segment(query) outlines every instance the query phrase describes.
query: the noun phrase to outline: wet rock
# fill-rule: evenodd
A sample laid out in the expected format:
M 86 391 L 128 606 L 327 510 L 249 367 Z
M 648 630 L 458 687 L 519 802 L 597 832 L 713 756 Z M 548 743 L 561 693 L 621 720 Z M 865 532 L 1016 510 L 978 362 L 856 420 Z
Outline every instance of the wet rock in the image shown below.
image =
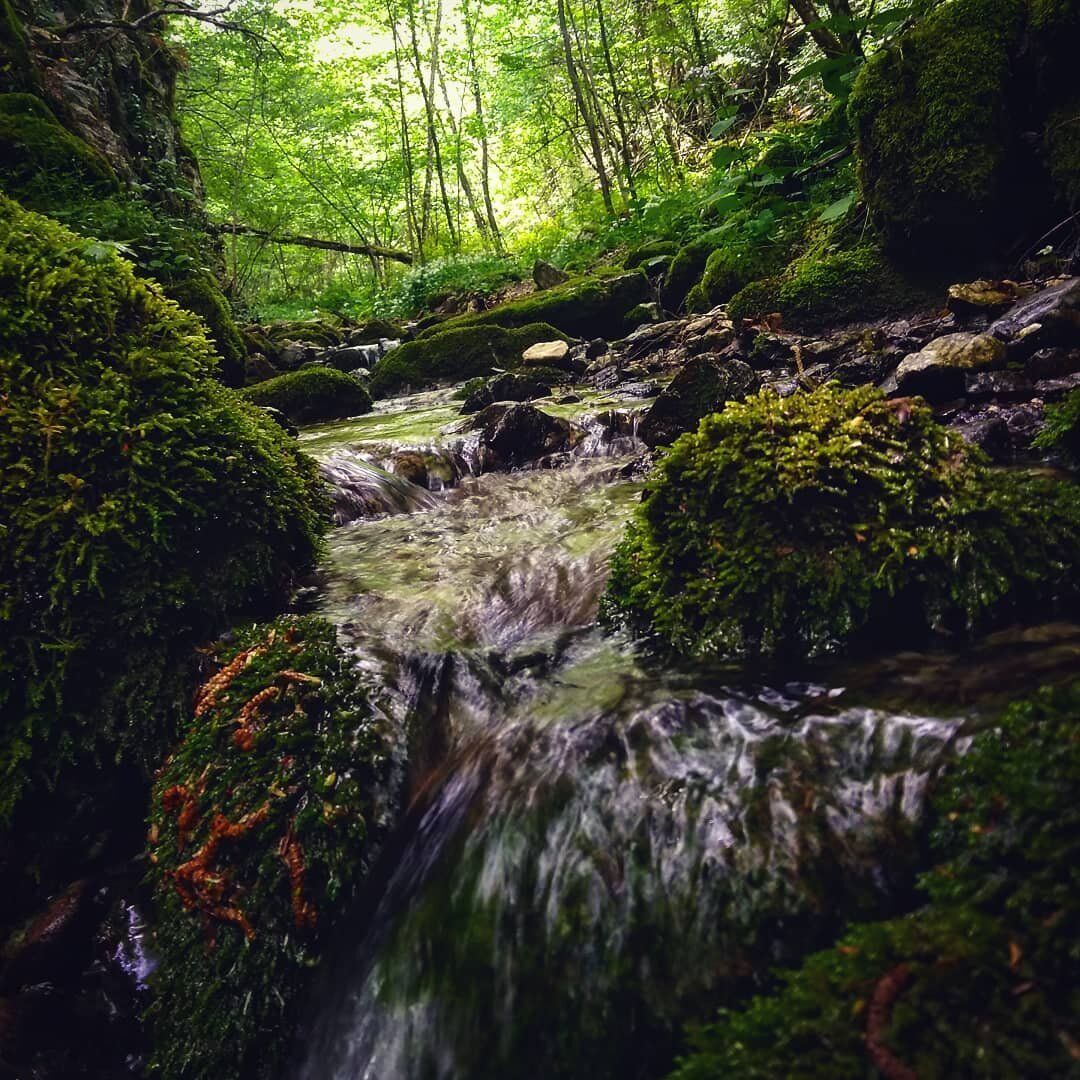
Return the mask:
M 282 369 L 293 370 L 306 364 L 314 362 L 318 355 L 320 350 L 310 345 L 297 342 L 286 342 L 280 348 L 278 354 L 278 361 Z
M 579 403 L 583 400 L 581 396 L 575 393 L 571 393 L 562 396 L 557 399 L 557 404 L 562 405 L 566 405 Z
M 9 991 L 27 985 L 57 979 L 74 963 L 76 971 L 79 965 L 78 946 L 80 938 L 85 938 L 92 927 L 94 916 L 91 891 L 86 881 L 81 880 L 72 884 L 8 940 L 0 954 L 4 966 L 0 970 L 0 992 Z
M 655 396 L 660 392 L 660 388 L 655 382 L 630 382 L 632 383 L 620 384 L 617 388 L 619 394 L 628 397 L 647 398 Z
M 748 357 L 749 364 L 759 371 L 793 364 L 795 355 L 795 340 L 767 331 L 762 331 L 756 336 Z
M 542 290 L 556 287 L 569 281 L 569 276 L 566 272 L 543 260 L 537 260 L 533 267 L 532 276 L 537 288 Z
M 947 308 L 955 314 L 962 316 L 976 314 L 999 314 L 1003 312 L 1024 295 L 1025 291 L 1016 282 L 1009 280 L 996 281 L 980 279 L 969 283 L 955 284 L 949 287 L 947 295 Z
M 935 403 L 951 400 L 964 394 L 965 372 L 1002 366 L 1005 360 L 1005 348 L 1001 341 L 987 334 L 955 333 L 935 339 L 918 352 L 910 355 L 901 362 L 896 373 L 897 392 L 903 395 L 920 395 Z
M 388 461 L 389 471 L 405 480 L 424 488 L 428 488 L 428 465 L 425 456 L 415 451 L 403 451 L 392 456 Z
M 988 333 L 1009 344 L 1010 358 L 1024 358 L 1041 349 L 1060 346 L 1069 347 L 1080 346 L 1080 278 L 1071 278 L 1032 295 L 1021 301 L 990 326 Z
M 543 366 L 560 368 L 566 370 L 570 369 L 569 359 L 570 345 L 564 341 L 552 341 L 534 344 L 525 350 L 522 355 L 522 366 Z
M 483 453 L 485 469 L 520 466 L 570 447 L 574 430 L 571 424 L 564 419 L 551 416 L 528 404 L 513 404 L 495 403 L 478 414 L 475 425 L 481 432 L 480 443 Z
M 1011 371 L 979 371 L 965 374 L 964 394 L 967 398 L 973 401 L 996 399 L 1003 401 L 1011 401 L 1026 400 L 1032 396 L 1032 384 L 1029 378 L 1023 373 Z
M 879 383 L 887 375 L 891 362 L 889 357 L 871 353 L 862 353 L 832 368 L 831 377 L 844 386 L 851 388 L 870 383 Z
M 717 353 L 728 347 L 735 340 L 735 331 L 732 322 L 724 316 L 705 316 L 692 321 L 687 325 L 684 336 L 684 345 L 689 355 L 698 355 L 706 352 Z
M 585 358 L 591 360 L 599 358 L 607 354 L 609 350 L 608 342 L 602 338 L 595 338 L 586 345 L 584 353 Z
M 980 448 L 993 460 L 1000 463 L 1010 460 L 1012 456 L 1012 449 L 1010 433 L 1006 420 L 1000 413 L 994 412 L 979 415 L 952 425 L 967 442 Z
M 1034 380 L 1057 378 L 1080 371 L 1080 349 L 1044 348 L 1036 351 L 1026 360 L 1025 371 Z
M 1037 382 L 1034 387 L 1035 395 L 1046 402 L 1054 402 L 1059 400 L 1075 390 L 1080 389 L 1080 373 L 1075 373 L 1061 378 L 1044 380 Z
M 739 361 L 722 361 L 714 356 L 702 356 L 690 360 L 653 404 L 640 425 L 639 437 L 650 447 L 670 444 L 677 436 L 694 429 L 703 417 L 720 409 L 728 400 L 743 400 L 761 387 L 760 378 L 748 365 Z
M 495 402 L 502 401 L 524 402 L 548 396 L 551 390 L 551 383 L 533 375 L 507 372 L 494 377 L 466 397 L 461 409 L 462 414 L 476 413 Z
M 370 369 L 375 366 L 383 354 L 382 346 L 375 343 L 365 345 L 349 346 L 325 352 L 320 358 L 323 363 L 340 371 L 347 372 L 352 372 L 360 368 Z
M 638 304 L 626 314 L 627 325 L 638 327 L 642 325 L 654 325 L 660 323 L 664 317 L 659 305 L 654 302 Z
M 1024 451 L 1030 449 L 1032 441 L 1044 426 L 1045 416 L 1041 402 L 1029 402 L 1012 407 L 1004 413 L 1014 451 Z
M 258 353 L 253 353 L 246 358 L 244 367 L 245 383 L 251 384 L 265 381 L 276 376 L 279 372 L 264 354 Z

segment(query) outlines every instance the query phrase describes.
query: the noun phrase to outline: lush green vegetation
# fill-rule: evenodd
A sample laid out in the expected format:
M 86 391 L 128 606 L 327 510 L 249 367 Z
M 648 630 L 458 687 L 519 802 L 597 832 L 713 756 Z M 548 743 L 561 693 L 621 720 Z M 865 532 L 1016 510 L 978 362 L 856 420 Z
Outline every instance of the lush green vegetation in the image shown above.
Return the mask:
M 1074 484 L 992 472 L 981 454 L 934 420 L 930 409 L 917 399 L 888 400 L 872 387 L 847 392 L 833 386 L 783 399 L 767 391 L 705 419 L 696 432 L 679 438 L 648 482 L 646 498 L 614 558 L 606 602 L 607 618 L 655 636 L 676 651 L 699 656 L 813 656 L 859 639 L 916 640 L 930 630 L 965 633 L 1074 595 L 1075 562 L 1080 538 L 1080 493 Z
M 921 880 L 929 903 L 906 918 L 857 926 L 834 948 L 811 957 L 801 968 L 784 976 L 779 988 L 740 1010 L 728 1010 L 695 1037 L 697 1048 L 673 1074 L 681 1080 L 793 1076 L 858 1079 L 874 1071 L 888 1076 L 1055 1077 L 1075 1072 L 1075 1022 L 1080 969 L 1076 941 L 1080 911 L 1077 904 L 1078 813 L 1075 793 L 1080 779 L 1080 684 L 1043 692 L 1009 708 L 999 723 L 976 737 L 970 752 L 960 759 L 934 798 L 938 824 L 933 838 L 938 862 Z
M 298 1007 L 328 933 L 370 868 L 395 798 L 392 740 L 330 625 L 315 619 L 291 617 L 237 631 L 210 651 L 217 670 L 200 689 L 180 742 L 157 775 L 151 803 L 149 851 L 158 907 L 156 998 L 151 1020 L 157 1035 L 156 1074 L 178 1080 L 280 1076 Z
M 214 381 L 217 361 L 197 321 L 144 282 L 116 252 L 4 199 L 0 203 L 0 379 L 3 383 L 0 482 L 4 544 L 0 545 L 0 774 L 3 778 L 0 821 L 7 826 L 28 794 L 43 799 L 72 763 L 131 761 L 154 765 L 185 706 L 192 649 L 229 615 L 256 608 L 282 593 L 316 553 L 323 522 L 323 499 L 315 470 L 276 424 Z

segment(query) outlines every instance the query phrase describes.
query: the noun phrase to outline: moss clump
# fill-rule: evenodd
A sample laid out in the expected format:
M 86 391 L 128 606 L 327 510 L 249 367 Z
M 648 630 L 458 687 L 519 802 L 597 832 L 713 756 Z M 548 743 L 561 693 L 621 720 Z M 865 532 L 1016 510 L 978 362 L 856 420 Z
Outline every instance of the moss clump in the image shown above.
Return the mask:
M 1046 449 L 1063 451 L 1076 459 L 1080 459 L 1080 391 L 1074 391 L 1061 402 L 1048 407 L 1046 413 L 1046 425 L 1035 439 L 1036 446 Z
M 180 306 L 199 316 L 206 324 L 210 337 L 222 360 L 222 378 L 227 385 L 240 386 L 244 380 L 244 362 L 247 352 L 244 341 L 234 321 L 227 301 L 217 284 L 208 274 L 199 273 L 168 287 L 167 292 Z
M 831 386 L 782 400 L 767 391 L 703 420 L 697 432 L 679 438 L 648 482 L 645 501 L 615 554 L 605 605 L 605 619 L 650 633 L 672 648 L 699 656 L 814 656 L 855 639 L 915 640 L 932 629 L 963 632 L 1027 612 L 1043 614 L 1055 599 L 1075 596 L 1074 572 L 1080 535 L 1080 495 L 1074 485 L 992 472 L 983 456 L 933 420 L 930 409 L 917 399 L 889 401 L 870 386 L 848 392 Z
M 266 335 L 273 343 L 278 344 L 288 341 L 302 342 L 326 348 L 336 347 L 343 343 L 343 335 L 338 325 L 324 321 L 286 321 L 271 324 L 263 328 Z
M 692 240 L 678 249 L 669 267 L 661 293 L 662 304 L 669 312 L 676 312 L 680 310 L 690 291 L 703 275 L 710 255 L 731 240 L 729 229 L 723 227 L 711 230 Z
M 626 313 L 639 304 L 650 301 L 648 280 L 641 271 L 608 278 L 598 278 L 547 290 L 477 313 L 453 318 L 423 332 L 420 338 L 468 326 L 500 326 L 510 330 L 538 323 L 549 324 L 564 334 L 580 338 L 604 337 L 611 339 L 619 338 L 633 328 L 627 326 Z
M 783 274 L 751 283 L 732 297 L 727 309 L 732 319 L 757 318 L 776 312 L 781 313 L 785 325 L 809 330 L 882 315 L 921 297 L 919 288 L 908 281 L 887 262 L 876 247 L 865 245 L 850 250 L 821 253 L 812 249 L 791 264 Z
M 329 367 L 313 366 L 274 377 L 242 391 L 243 397 L 257 405 L 275 408 L 295 423 L 313 423 L 350 417 L 370 412 L 373 406 L 370 394 L 357 378 Z
M 241 632 L 211 651 L 218 671 L 201 689 L 181 741 L 158 775 L 151 799 L 149 852 L 157 911 L 155 1001 L 151 1015 L 155 1035 L 157 1075 L 178 1080 L 280 1076 L 299 1002 L 330 928 L 352 899 L 369 868 L 392 809 L 393 745 L 330 624 L 317 619 L 289 617 Z
M 654 241 L 634 247 L 626 256 L 623 265 L 625 270 L 633 270 L 654 259 L 670 255 L 674 256 L 679 250 L 679 244 L 674 241 Z
M 389 353 L 377 364 L 371 380 L 371 392 L 377 398 L 410 388 L 416 389 L 442 382 L 452 382 L 491 375 L 495 368 L 514 368 L 520 365 L 523 352 L 533 344 L 556 340 L 567 340 L 566 335 L 547 323 L 535 323 L 512 329 L 489 325 L 455 326 L 426 333 L 416 340 L 404 343 Z
M 1014 143 L 1010 80 L 1012 64 L 1025 24 L 1025 0 L 951 0 L 920 21 L 916 27 L 867 62 L 856 79 L 848 110 L 856 135 L 861 189 L 873 220 L 889 246 L 912 256 L 946 252 L 956 244 L 983 246 L 1016 218 L 1017 207 L 1009 197 L 1008 166 L 1010 155 L 1023 153 Z
M 775 273 L 783 267 L 789 253 L 782 247 L 759 242 L 734 244 L 715 249 L 709 256 L 700 283 L 695 288 L 700 290 L 695 299 L 698 310 L 708 310 L 728 300 L 736 293 L 750 283 Z
M 312 562 L 324 523 L 324 499 L 316 469 L 273 422 L 213 380 L 216 360 L 198 322 L 137 277 L 113 252 L 0 198 L 0 431 L 0 798 L 0 823 L 8 823 L 29 791 L 49 803 L 61 798 L 49 792 L 71 764 L 155 761 L 183 709 L 192 647 L 234 613 L 279 595 L 295 571 Z
M 0 185 L 6 193 L 18 195 L 27 185 L 39 188 L 51 184 L 67 187 L 74 183 L 86 185 L 102 193 L 117 190 L 118 181 L 106 158 L 81 139 L 66 130 L 40 98 L 28 93 L 0 94 Z
M 1009 709 L 998 726 L 979 735 L 934 801 L 941 823 L 934 840 L 943 861 L 922 879 L 931 903 L 910 917 L 856 928 L 837 947 L 810 958 L 776 993 L 755 999 L 744 1011 L 723 1011 L 718 1021 L 697 1035 L 697 1050 L 673 1074 L 681 1080 L 723 1077 L 862 1078 L 895 1062 L 888 1075 L 999 1077 L 1057 1077 L 1075 1074 L 1075 1024 L 1080 967 L 1075 943 L 1080 924 L 1080 816 L 1075 797 L 1080 774 L 1080 684 L 1041 693 Z

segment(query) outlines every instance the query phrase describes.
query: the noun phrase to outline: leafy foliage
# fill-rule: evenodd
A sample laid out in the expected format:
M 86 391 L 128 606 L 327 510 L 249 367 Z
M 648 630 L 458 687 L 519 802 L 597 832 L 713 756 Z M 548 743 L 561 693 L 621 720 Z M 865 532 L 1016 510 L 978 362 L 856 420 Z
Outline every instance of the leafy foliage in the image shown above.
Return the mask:
M 309 564 L 318 546 L 325 508 L 316 470 L 274 423 L 213 381 L 215 358 L 197 321 L 135 277 L 129 264 L 49 220 L 3 199 L 0 203 L 0 403 L 0 498 L 3 541 L 0 550 L 0 773 L 3 777 L 0 820 L 6 823 L 29 790 L 42 795 L 71 761 L 152 761 L 178 718 L 185 697 L 190 649 L 232 612 L 252 607 L 281 592 L 295 571 Z
M 834 948 L 814 956 L 784 979 L 778 992 L 756 998 L 745 1010 L 726 1010 L 694 1039 L 698 1047 L 673 1074 L 681 1080 L 729 1076 L 761 1078 L 780 1076 L 862 1078 L 871 1066 L 889 1075 L 1000 1077 L 1055 1077 L 1075 1074 L 1075 1025 L 1080 959 L 1075 945 L 1080 911 L 1077 904 L 1078 812 L 1074 793 L 1080 780 L 1080 683 L 1048 690 L 1011 707 L 997 725 L 979 735 L 934 799 L 940 823 L 934 839 L 941 862 L 922 878 L 930 904 L 905 919 L 856 927 Z
M 605 604 L 606 618 L 655 635 L 666 645 L 689 654 L 731 656 L 814 655 L 872 633 L 908 641 L 934 629 L 965 632 L 1026 610 L 1044 614 L 1048 602 L 1076 595 L 1072 579 L 1080 529 L 1080 497 L 1074 485 L 992 472 L 982 455 L 937 423 L 919 399 L 888 401 L 872 387 L 846 392 L 833 386 L 783 399 L 766 392 L 703 420 L 697 432 L 679 438 L 648 481 L 646 499 L 615 554 Z
M 156 941 L 161 960 L 154 977 L 157 994 L 151 1017 L 157 1036 L 156 1074 L 168 1078 L 279 1077 L 303 988 L 308 984 L 331 926 L 354 897 L 374 858 L 395 797 L 394 754 L 390 733 L 329 624 L 313 618 L 284 617 L 272 624 L 250 627 L 215 645 L 211 654 L 218 671 L 201 687 L 181 741 L 158 774 L 152 798 L 149 847 L 158 918 Z

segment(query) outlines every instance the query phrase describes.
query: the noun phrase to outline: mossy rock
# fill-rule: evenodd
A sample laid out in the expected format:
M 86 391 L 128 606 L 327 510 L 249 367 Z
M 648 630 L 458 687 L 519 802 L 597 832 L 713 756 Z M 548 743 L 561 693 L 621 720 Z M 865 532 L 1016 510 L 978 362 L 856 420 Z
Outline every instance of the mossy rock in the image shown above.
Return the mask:
M 832 386 L 782 399 L 767 391 L 704 419 L 696 432 L 678 438 L 648 481 L 645 499 L 615 554 L 603 611 L 606 621 L 652 635 L 659 643 L 692 656 L 808 658 L 851 644 L 912 643 L 937 630 L 963 635 L 1009 619 L 1044 617 L 1058 604 L 1076 604 L 1075 577 L 1080 528 L 1080 492 L 1074 484 L 992 471 L 983 455 L 934 421 L 931 410 L 917 399 L 887 400 L 871 386 L 849 391 Z
M 850 97 L 849 113 L 856 135 L 860 185 L 873 221 L 890 248 L 918 258 L 947 254 L 957 245 L 978 250 L 1003 239 L 1032 195 L 1014 187 L 1012 174 L 1026 154 L 1019 140 L 1017 105 L 1013 83 L 1015 61 L 1025 32 L 1026 0 L 948 0 L 862 67 Z
M 665 256 L 673 256 L 679 251 L 679 244 L 674 241 L 652 241 L 633 248 L 627 255 L 623 263 L 624 270 L 633 270 L 655 259 Z
M 280 1077 L 302 1001 L 334 925 L 356 897 L 393 814 L 399 780 L 394 739 L 347 652 L 337 644 L 334 629 L 322 620 L 292 616 L 245 629 L 209 650 L 216 672 L 201 688 L 180 742 L 157 775 L 151 802 L 148 853 L 156 906 L 154 1000 L 149 1019 L 155 1036 L 154 1073 L 170 1080 L 217 1080 L 222 1077 Z
M 281 344 L 288 341 L 301 342 L 327 348 L 337 347 L 343 344 L 344 336 L 339 326 L 331 322 L 310 320 L 311 321 L 286 321 L 273 323 L 261 329 L 274 344 Z
M 784 246 L 758 241 L 729 244 L 714 250 L 709 255 L 699 284 L 692 290 L 687 302 L 688 309 L 695 311 L 707 311 L 725 302 L 746 285 L 782 270 L 789 253 Z
M 316 467 L 271 420 L 215 381 L 216 359 L 199 322 L 134 275 L 130 263 L 43 217 L 0 198 L 0 377 L 6 389 L 0 408 L 0 519 L 4 522 L 0 564 L 0 826 L 11 824 L 22 848 L 44 804 L 52 810 L 81 797 L 77 783 L 63 781 L 77 767 L 108 777 L 120 762 L 141 766 L 157 760 L 187 701 L 193 647 L 233 614 L 281 599 L 295 573 L 312 564 L 328 512 Z M 32 857 L 17 872 L 33 873 Z
M 703 1080 L 731 1076 L 763 1079 L 784 1076 L 858 1080 L 869 1075 L 994 1078 L 1071 1076 L 1076 1072 L 1073 1038 L 1080 967 L 1074 943 L 1080 923 L 1077 883 L 1080 825 L 1075 793 L 1080 782 L 1080 684 L 1044 691 L 1010 708 L 998 724 L 979 735 L 933 800 L 940 826 L 934 839 L 940 861 L 922 880 L 931 902 L 906 918 L 855 927 L 836 947 L 811 957 L 802 967 L 783 976 L 781 988 L 757 998 L 743 1010 L 727 1010 L 693 1037 L 696 1048 L 672 1075 L 679 1080 Z
M 406 336 L 401 326 L 383 319 L 372 319 L 358 325 L 347 333 L 348 340 L 351 345 L 361 345 L 376 344 L 383 340 L 400 340 Z
M 649 280 L 639 271 L 613 277 L 592 279 L 546 290 L 481 312 L 453 318 L 422 332 L 418 337 L 423 338 L 468 326 L 500 326 L 507 329 L 515 329 L 538 323 L 545 323 L 572 337 L 590 339 L 598 337 L 617 339 L 629 331 L 626 315 L 636 305 L 650 301 Z
M 118 182 L 113 169 L 101 153 L 64 128 L 46 104 L 37 96 L 27 93 L 0 94 L 0 185 L 7 194 L 19 195 L 28 186 L 40 188 L 51 184 L 66 188 L 73 184 L 85 185 L 101 193 L 118 190 Z
M 750 283 L 731 298 L 727 311 L 732 319 L 759 318 L 772 313 L 781 313 L 785 327 L 813 330 L 880 316 L 925 298 L 927 291 L 893 267 L 876 247 L 865 245 L 852 250 L 818 254 L 812 250 L 792 263 L 782 274 Z
M 565 334 L 545 322 L 511 329 L 490 325 L 457 326 L 422 335 L 416 340 L 404 343 L 387 354 L 377 365 L 371 379 L 371 392 L 376 397 L 384 397 L 410 388 L 414 390 L 440 383 L 450 383 L 491 375 L 496 368 L 517 368 L 521 363 L 522 353 L 533 344 L 555 340 L 568 340 Z
M 258 406 L 275 408 L 295 423 L 315 423 L 346 418 L 370 412 L 373 407 L 371 397 L 362 382 L 353 376 L 325 366 L 310 366 L 263 381 L 242 391 L 244 397 Z
M 244 381 L 244 362 L 248 351 L 244 341 L 233 319 L 228 302 L 215 281 L 208 274 L 200 273 L 168 286 L 167 294 L 181 306 L 199 316 L 206 325 L 209 336 L 222 360 L 222 381 L 231 386 L 241 386 Z
M 701 279 L 711 254 L 732 240 L 730 229 L 722 227 L 711 230 L 692 240 L 678 249 L 668 270 L 661 294 L 662 305 L 673 314 L 680 311 L 690 291 Z

